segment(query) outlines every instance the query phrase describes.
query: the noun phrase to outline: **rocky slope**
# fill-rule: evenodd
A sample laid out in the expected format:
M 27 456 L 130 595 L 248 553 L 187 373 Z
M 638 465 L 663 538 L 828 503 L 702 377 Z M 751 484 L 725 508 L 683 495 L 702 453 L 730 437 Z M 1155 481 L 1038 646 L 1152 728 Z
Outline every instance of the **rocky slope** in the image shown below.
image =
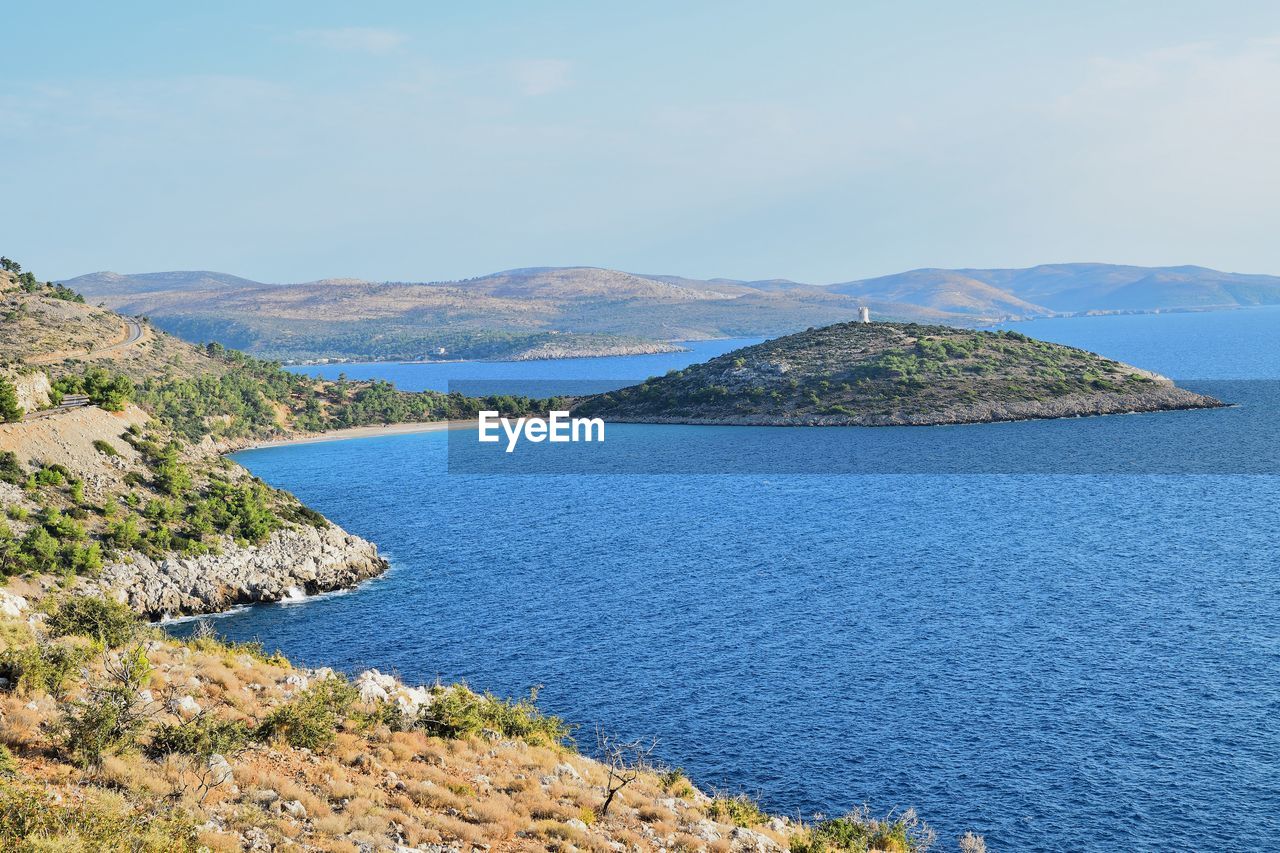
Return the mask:
M 793 425 L 935 425 L 1218 407 L 1221 402 L 1180 388 L 1160 376 L 1082 350 L 1035 340 L 1016 333 L 974 332 L 948 327 L 884 323 L 848 323 L 812 330 L 741 349 L 669 375 L 581 402 L 574 413 L 617 421 L 717 424 Z
M 475 693 L 461 685 L 412 685 L 373 669 L 349 679 L 329 669 L 304 669 L 250 644 L 227 644 L 204 632 L 182 641 L 130 622 L 115 610 L 59 594 L 55 582 L 16 581 L 0 591 L 0 850 L 171 853 L 292 850 L 345 853 L 439 853 L 469 851 L 716 851 L 720 853 L 771 853 L 852 849 L 900 853 L 924 853 L 931 835 L 910 815 L 878 821 L 861 814 L 813 825 L 768 815 L 747 798 L 705 794 L 680 772 L 646 759 L 643 744 L 600 761 L 577 752 L 569 725 L 540 713 L 530 700 L 510 701 Z M 856 848 L 832 843 L 853 837 Z
M 388 566 L 373 544 L 330 524 L 322 528 L 295 527 L 275 532 L 260 545 L 240 545 L 228 536 L 221 539 L 218 552 L 196 556 L 172 554 L 154 558 L 138 553 L 105 565 L 100 576 L 83 583 L 88 589 L 116 598 L 150 620 L 179 615 L 214 613 L 244 604 L 281 601 L 354 586 L 385 571 Z

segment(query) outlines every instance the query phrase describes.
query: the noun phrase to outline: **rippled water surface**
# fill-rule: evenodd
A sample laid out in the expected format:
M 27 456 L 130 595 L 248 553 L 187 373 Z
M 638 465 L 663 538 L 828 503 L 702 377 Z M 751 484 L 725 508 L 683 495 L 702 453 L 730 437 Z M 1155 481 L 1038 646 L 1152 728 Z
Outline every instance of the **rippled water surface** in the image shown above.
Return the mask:
M 877 812 L 914 805 L 937 828 L 946 848 L 967 828 L 985 834 L 992 850 L 1266 850 L 1280 837 L 1280 482 L 1271 475 L 585 475 L 511 477 L 446 473 L 446 435 L 434 433 L 251 451 L 236 458 L 269 482 L 289 489 L 349 529 L 378 542 L 394 561 L 389 575 L 354 592 L 295 605 L 254 608 L 219 619 L 219 629 L 237 638 L 257 637 L 309 662 L 397 670 L 410 680 L 465 679 L 475 687 L 513 695 L 541 683 L 543 707 L 577 722 L 660 739 L 662 754 L 703 784 L 756 793 L 774 811 L 833 814 L 865 801 Z M 1280 378 L 1280 311 L 1234 312 L 1033 322 L 1019 328 L 1184 378 Z M 803 442 L 807 455 L 848 442 L 848 430 L 699 428 L 749 457 Z M 1037 424 L 945 428 L 957 454 L 996 454 L 1011 433 Z M 625 440 L 659 449 L 687 439 L 684 427 L 625 426 Z M 1164 414 L 1106 421 L 1108 429 L 1161 430 Z M 1102 435 L 1091 420 L 1059 423 L 1086 444 Z M 1274 430 L 1273 419 L 1253 417 L 1250 430 Z

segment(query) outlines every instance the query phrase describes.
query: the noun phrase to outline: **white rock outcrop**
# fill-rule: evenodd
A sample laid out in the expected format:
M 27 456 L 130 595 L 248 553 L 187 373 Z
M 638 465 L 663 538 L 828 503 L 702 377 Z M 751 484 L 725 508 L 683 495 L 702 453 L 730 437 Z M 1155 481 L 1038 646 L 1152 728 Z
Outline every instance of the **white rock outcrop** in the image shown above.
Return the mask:
M 423 708 L 431 704 L 434 698 L 432 692 L 426 687 L 405 685 L 393 676 L 371 669 L 360 673 L 356 678 L 354 683 L 363 702 L 395 702 L 407 716 L 414 716 Z
M 135 552 L 131 562 L 116 562 L 104 567 L 100 577 L 85 584 L 112 595 L 148 618 L 219 612 L 241 604 L 279 601 L 289 596 L 291 590 L 300 589 L 309 595 L 353 586 L 386 570 L 387 566 L 374 545 L 331 524 L 323 528 L 301 527 L 278 530 L 260 546 L 241 546 L 224 537 L 220 554 L 192 556 L 171 555 L 157 561 Z
M 21 617 L 23 612 L 27 610 L 29 606 L 27 599 L 22 596 L 4 590 L 0 590 L 0 614 L 12 617 Z

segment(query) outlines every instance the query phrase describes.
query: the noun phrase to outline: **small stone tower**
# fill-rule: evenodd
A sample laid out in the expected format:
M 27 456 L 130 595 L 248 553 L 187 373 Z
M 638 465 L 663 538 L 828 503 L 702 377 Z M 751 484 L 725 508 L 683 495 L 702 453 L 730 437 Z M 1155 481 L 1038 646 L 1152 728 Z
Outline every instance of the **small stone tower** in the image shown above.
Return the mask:
M 871 323 L 869 307 L 864 306 L 860 306 L 858 312 L 858 322 L 863 323 Z

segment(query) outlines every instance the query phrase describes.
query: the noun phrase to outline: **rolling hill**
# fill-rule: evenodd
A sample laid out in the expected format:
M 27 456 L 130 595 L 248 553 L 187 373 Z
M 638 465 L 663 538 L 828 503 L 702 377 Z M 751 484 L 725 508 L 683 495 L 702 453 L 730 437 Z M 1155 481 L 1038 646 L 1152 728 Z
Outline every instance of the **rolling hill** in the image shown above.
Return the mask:
M 1088 263 L 1045 265 L 1022 269 L 924 269 L 821 286 L 785 280 L 698 279 L 585 267 L 537 267 L 509 270 L 456 282 L 374 282 L 355 279 L 332 279 L 292 284 L 269 284 L 209 271 L 135 274 L 92 273 L 64 283 L 121 313 L 147 316 L 161 329 L 194 342 L 212 340 L 262 356 L 287 360 L 354 360 L 509 359 L 549 353 L 562 356 L 651 352 L 672 348 L 671 341 L 727 337 L 770 337 L 856 318 L 859 306 L 868 306 L 877 319 L 978 326 L 998 321 L 1068 314 L 1220 309 L 1280 303 L 1280 277 L 1229 273 L 1194 266 L 1146 267 Z

